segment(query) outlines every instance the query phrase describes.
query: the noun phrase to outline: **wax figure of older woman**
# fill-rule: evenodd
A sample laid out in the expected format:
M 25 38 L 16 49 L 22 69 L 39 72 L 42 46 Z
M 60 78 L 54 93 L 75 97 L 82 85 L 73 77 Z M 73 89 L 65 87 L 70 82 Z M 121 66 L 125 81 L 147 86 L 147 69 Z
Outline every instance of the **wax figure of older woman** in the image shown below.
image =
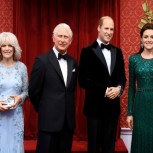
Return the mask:
M 22 51 L 19 45 L 18 41 L 16 37 L 13 33 L 7 32 L 4 32 L 0 33 L 0 153 L 24 153 L 23 137 L 24 133 L 24 122 L 23 118 L 22 105 L 26 98 L 28 93 L 27 91 L 28 85 L 28 78 L 26 65 L 19 61 L 19 60 L 21 56 L 21 51 Z

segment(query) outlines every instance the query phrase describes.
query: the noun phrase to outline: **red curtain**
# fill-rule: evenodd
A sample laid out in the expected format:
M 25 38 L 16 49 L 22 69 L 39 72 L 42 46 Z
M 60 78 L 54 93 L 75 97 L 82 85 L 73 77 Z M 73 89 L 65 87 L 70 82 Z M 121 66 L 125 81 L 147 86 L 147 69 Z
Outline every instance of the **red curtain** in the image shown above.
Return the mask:
M 59 23 L 64 22 L 69 24 L 74 34 L 73 41 L 69 49 L 68 48 L 68 53 L 71 55 L 79 62 L 80 53 L 82 47 L 87 45 L 97 39 L 97 29 L 98 21 L 101 16 L 108 15 L 114 19 L 115 23 L 115 32 L 114 37 L 112 41 L 113 44 L 119 46 L 120 44 L 119 28 L 120 22 L 120 0 L 81 0 L 20 0 L 13 0 L 14 8 L 14 17 L 13 22 L 14 32 L 17 36 L 20 44 L 23 51 L 21 60 L 26 64 L 28 69 L 28 73 L 30 74 L 35 57 L 49 50 L 53 46 L 52 37 L 52 32 L 55 26 Z M 86 139 L 86 120 L 82 112 L 83 112 L 84 91 L 77 86 L 76 97 L 76 126 L 77 124 L 75 135 L 76 139 Z M 30 139 L 36 138 L 37 132 L 37 115 L 32 106 L 29 100 L 27 100 L 23 107 L 24 107 L 25 127 L 25 138 Z

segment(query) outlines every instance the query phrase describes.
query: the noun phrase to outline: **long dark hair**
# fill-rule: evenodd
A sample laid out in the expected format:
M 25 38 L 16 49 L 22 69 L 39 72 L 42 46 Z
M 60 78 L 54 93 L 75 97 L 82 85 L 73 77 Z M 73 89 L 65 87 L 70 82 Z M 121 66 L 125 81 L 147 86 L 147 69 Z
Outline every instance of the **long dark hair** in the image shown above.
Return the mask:
M 148 30 L 149 29 L 153 30 L 153 23 L 148 23 L 144 25 L 140 31 L 140 37 L 142 38 L 144 31 Z M 143 44 L 140 44 L 140 49 L 138 53 L 142 53 L 144 49 L 145 48 L 141 45 Z

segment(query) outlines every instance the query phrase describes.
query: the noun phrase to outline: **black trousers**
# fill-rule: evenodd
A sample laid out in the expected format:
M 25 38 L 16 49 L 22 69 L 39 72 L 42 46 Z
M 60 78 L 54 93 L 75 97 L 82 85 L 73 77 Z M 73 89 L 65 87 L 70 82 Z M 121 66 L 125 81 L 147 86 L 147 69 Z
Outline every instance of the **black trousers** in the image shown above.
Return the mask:
M 50 132 L 38 131 L 38 140 L 37 142 L 36 153 L 71 153 L 73 137 L 73 130 L 71 130 L 69 129 L 67 124 L 65 120 L 65 122 L 63 128 L 60 132 Z
M 114 153 L 115 151 L 115 147 L 116 133 L 118 121 L 118 116 L 106 116 L 108 117 L 103 116 L 103 118 L 97 119 L 89 117 L 87 117 L 87 121 L 88 137 L 88 153 Z

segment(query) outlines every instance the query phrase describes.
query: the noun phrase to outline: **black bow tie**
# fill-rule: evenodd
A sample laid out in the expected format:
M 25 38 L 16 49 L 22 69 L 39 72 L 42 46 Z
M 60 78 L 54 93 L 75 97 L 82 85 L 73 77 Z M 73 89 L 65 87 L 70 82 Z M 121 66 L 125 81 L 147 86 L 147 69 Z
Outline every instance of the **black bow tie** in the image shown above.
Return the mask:
M 58 53 L 58 58 L 59 60 L 63 58 L 65 60 L 67 60 L 67 54 L 62 55 L 61 53 Z
M 104 49 L 105 48 L 109 50 L 111 49 L 111 45 L 110 44 L 106 45 L 102 43 L 101 45 L 101 49 Z

